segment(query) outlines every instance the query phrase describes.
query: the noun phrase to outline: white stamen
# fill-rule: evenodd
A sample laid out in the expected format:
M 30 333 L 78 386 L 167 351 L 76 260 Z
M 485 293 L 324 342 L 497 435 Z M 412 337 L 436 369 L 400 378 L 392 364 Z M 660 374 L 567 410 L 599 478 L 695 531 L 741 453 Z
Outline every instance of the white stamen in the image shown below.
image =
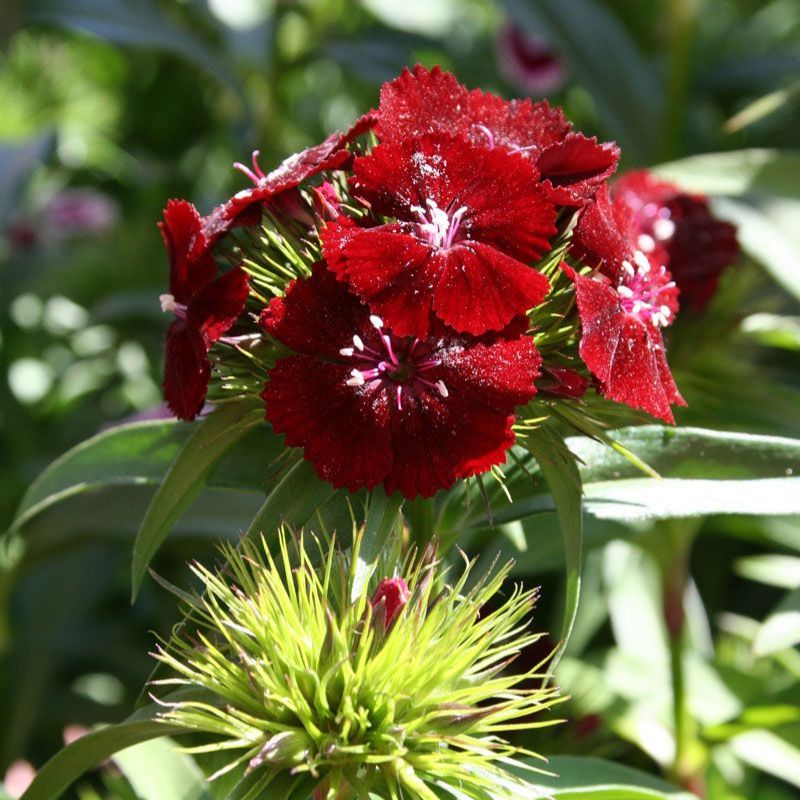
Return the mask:
M 674 235 L 676 227 L 674 222 L 669 219 L 657 219 L 652 226 L 655 237 L 660 241 L 664 241 L 669 239 Z
M 369 319 L 371 323 L 376 329 L 380 330 L 384 325 L 383 321 L 379 316 L 375 315 L 370 315 Z
M 351 378 L 346 381 L 346 385 L 355 387 L 365 385 L 365 379 L 361 371 L 353 369 L 351 373 Z
M 636 250 L 634 253 L 634 260 L 638 267 L 641 273 L 646 274 L 650 271 L 651 267 L 650 263 L 646 255 L 640 250 Z
M 668 320 L 671 315 L 671 310 L 668 306 L 664 305 L 663 304 L 660 308 L 660 309 L 661 314 Z
M 646 234 L 640 234 L 638 238 L 638 245 L 640 249 L 646 253 L 650 253 L 654 251 L 656 246 L 655 240 L 650 235 Z
M 176 308 L 176 302 L 174 296 L 171 294 L 167 293 L 159 296 L 162 313 L 175 312 Z
M 442 398 L 446 398 L 449 396 L 449 392 L 444 382 L 440 379 L 434 384 L 439 393 Z
M 353 340 L 355 347 L 360 351 L 362 351 L 366 348 L 362 340 L 359 335 L 353 335 Z
M 622 266 L 625 272 L 631 277 L 635 276 L 635 271 L 633 265 L 627 259 L 622 261 Z
M 624 285 L 617 286 L 617 291 L 620 296 L 627 298 L 632 298 L 634 295 L 633 291 L 628 287 Z
M 350 347 L 344 347 L 346 348 L 341 348 L 339 351 L 340 355 L 344 356 L 349 357 L 354 355 L 354 348 Z

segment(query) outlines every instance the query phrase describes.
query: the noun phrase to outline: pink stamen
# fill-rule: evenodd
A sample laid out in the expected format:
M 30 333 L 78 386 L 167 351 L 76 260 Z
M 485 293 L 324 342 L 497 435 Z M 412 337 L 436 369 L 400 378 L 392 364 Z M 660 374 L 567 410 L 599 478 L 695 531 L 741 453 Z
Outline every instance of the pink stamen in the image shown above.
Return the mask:
M 234 168 L 240 171 L 248 177 L 253 183 L 257 185 L 266 177 L 258 163 L 258 158 L 260 154 L 259 149 L 252 152 L 252 162 L 253 168 L 252 170 L 240 162 L 235 162 L 233 165 Z
M 478 130 L 486 136 L 488 143 L 489 149 L 493 149 L 494 145 L 494 136 L 490 129 L 486 126 L 479 123 L 472 126 Z

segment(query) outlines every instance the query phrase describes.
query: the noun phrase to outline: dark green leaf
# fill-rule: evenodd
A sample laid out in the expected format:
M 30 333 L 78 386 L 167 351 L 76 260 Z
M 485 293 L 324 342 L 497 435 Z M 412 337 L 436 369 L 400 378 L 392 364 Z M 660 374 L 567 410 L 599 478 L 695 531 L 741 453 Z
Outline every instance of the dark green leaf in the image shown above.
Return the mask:
M 576 460 L 563 440 L 546 424 L 528 434 L 524 441 L 525 446 L 537 461 L 554 499 L 562 535 L 565 559 L 566 577 L 564 618 L 561 629 L 561 644 L 557 654 L 563 653 L 569 639 L 576 617 L 580 595 L 583 523 L 581 480 Z
M 503 0 L 502 4 L 512 20 L 533 34 L 547 38 L 555 47 L 576 78 L 588 91 L 596 103 L 599 115 L 626 155 L 641 163 L 650 163 L 661 142 L 662 89 L 651 66 L 644 58 L 622 25 L 603 4 L 589 0 L 535 0 Z
M 132 588 L 134 600 L 152 558 L 176 521 L 201 491 L 210 475 L 222 457 L 250 428 L 263 423 L 263 409 L 257 404 L 249 400 L 221 405 L 197 427 L 172 464 L 148 509 L 134 544 L 132 566 Z
M 546 796 L 566 800 L 696 800 L 696 796 L 672 786 L 652 776 L 615 763 L 595 758 L 566 756 L 550 758 L 547 766 L 557 777 L 540 779 L 532 778 L 524 773 L 519 773 L 522 777 L 546 792 Z M 532 766 L 541 768 L 540 762 L 531 762 Z

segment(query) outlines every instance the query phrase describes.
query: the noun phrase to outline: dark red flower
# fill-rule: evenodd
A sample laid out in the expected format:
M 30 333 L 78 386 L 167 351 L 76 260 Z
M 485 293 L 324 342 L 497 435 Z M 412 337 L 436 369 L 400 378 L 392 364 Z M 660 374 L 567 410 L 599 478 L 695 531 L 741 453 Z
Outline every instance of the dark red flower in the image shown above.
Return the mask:
M 601 273 L 588 276 L 579 274 L 569 267 L 564 267 L 575 285 L 577 303 L 581 322 L 580 357 L 600 382 L 603 395 L 613 400 L 644 411 L 667 422 L 675 423 L 670 404 L 685 405 L 672 377 L 666 360 L 661 328 L 671 323 L 677 308 L 677 290 L 665 267 L 652 265 L 641 251 L 637 251 L 635 264 L 625 261 L 619 280 L 613 281 Z
M 501 28 L 496 41 L 496 50 L 500 66 L 507 79 L 524 91 L 536 96 L 544 96 L 556 91 L 563 85 L 566 72 L 563 62 L 544 39 L 531 35 L 516 25 L 506 24 Z
M 209 348 L 230 329 L 243 309 L 249 291 L 247 274 L 238 267 L 218 277 L 216 264 L 210 252 L 211 245 L 204 232 L 202 219 L 192 203 L 181 200 L 170 200 L 164 212 L 164 222 L 159 225 L 168 253 L 170 268 L 169 293 L 161 296 L 162 310 L 174 313 L 176 318 L 167 331 L 165 350 L 164 391 L 166 402 L 177 417 L 188 420 L 194 418 L 203 406 L 210 376 L 210 365 L 207 355 Z
M 714 294 L 723 270 L 735 261 L 739 254 L 735 226 L 717 219 L 712 213 L 706 196 L 685 193 L 672 183 L 659 180 L 646 170 L 628 172 L 614 184 L 613 195 L 626 204 L 632 211 L 632 222 L 636 231 L 638 248 L 667 264 L 681 292 L 682 301 L 696 310 L 702 309 Z
M 379 615 L 383 630 L 387 631 L 408 602 L 410 598 L 410 592 L 406 583 L 401 577 L 382 579 L 370 601 L 374 612 Z
M 507 449 L 514 443 L 513 424 L 515 407 L 533 398 L 540 359 L 530 337 L 522 335 L 510 339 L 500 335 L 477 340 L 441 331 L 425 339 L 396 336 L 322 264 L 317 264 L 310 279 L 292 281 L 285 297 L 274 299 L 262 315 L 261 325 L 273 336 L 296 353 L 276 363 L 263 390 L 267 418 L 290 446 L 302 447 L 321 478 L 351 491 L 383 485 L 388 493 L 398 490 L 407 497 L 428 496 L 464 477 L 474 475 L 504 461 Z
M 437 67 L 430 71 L 417 64 L 413 71 L 406 70 L 395 80 L 382 86 L 377 131 L 382 141 L 400 141 L 435 131 L 461 135 L 483 146 L 522 154 L 535 163 L 541 179 L 553 192 L 554 200 L 563 205 L 583 205 L 615 170 L 619 159 L 619 149 L 612 143 L 602 143 L 573 131 L 560 108 L 552 108 L 545 100 L 533 104 L 529 99 L 507 101 L 494 95 L 477 90 L 469 91 L 450 74 Z
M 205 220 L 204 229 L 207 236 L 216 237 L 237 226 L 258 224 L 261 220 L 261 210 L 265 203 L 274 202 L 285 193 L 297 188 L 300 184 L 321 172 L 341 168 L 352 156 L 346 148 L 347 136 L 335 132 L 320 144 L 295 154 L 284 160 L 277 168 L 266 174 L 261 169 L 258 163 L 259 150 L 254 152 L 252 158 L 252 169 L 240 163 L 233 165 L 253 181 L 253 186 L 239 192 L 228 201 L 214 210 Z M 367 127 L 369 119 L 367 114 L 358 123 Z
M 538 183 L 535 167 L 521 156 L 476 146 L 444 134 L 430 134 L 416 139 L 379 145 L 370 155 L 355 160 L 354 192 L 371 206 L 373 212 L 398 220 L 371 228 L 360 227 L 347 218 L 328 225 L 322 234 L 323 250 L 330 267 L 400 335 L 428 336 L 434 315 L 459 332 L 477 334 L 504 328 L 511 320 L 541 302 L 549 289 L 547 278 L 524 262 L 537 261 L 550 247 L 549 239 L 554 235 L 556 210 Z

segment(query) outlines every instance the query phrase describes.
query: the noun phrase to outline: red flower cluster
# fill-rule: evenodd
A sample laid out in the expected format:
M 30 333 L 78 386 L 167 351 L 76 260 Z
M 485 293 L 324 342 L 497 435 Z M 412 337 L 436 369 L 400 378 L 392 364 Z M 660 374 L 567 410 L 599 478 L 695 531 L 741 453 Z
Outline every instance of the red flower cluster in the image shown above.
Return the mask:
M 235 346 L 239 338 L 225 336 L 238 320 L 243 327 L 257 317 L 262 337 L 271 343 L 262 395 L 268 420 L 289 446 L 301 447 L 322 478 L 352 491 L 381 485 L 389 492 L 426 496 L 503 462 L 513 442 L 517 408 L 530 402 L 539 388 L 553 401 L 578 401 L 587 390 L 587 368 L 603 395 L 672 422 L 670 405 L 683 402 L 667 367 L 661 333 L 677 312 L 677 290 L 666 265 L 676 270 L 686 249 L 678 218 L 720 240 L 719 228 L 701 227 L 698 197 L 690 210 L 683 200 L 665 199 L 674 223 L 674 237 L 651 218 L 652 198 L 630 201 L 639 184 L 621 181 L 613 200 L 606 184 L 618 161 L 618 149 L 572 130 L 562 111 L 544 102 L 505 99 L 460 85 L 451 74 L 417 66 L 383 87 L 378 108 L 361 118 L 350 131 L 293 156 L 265 175 L 254 153 L 252 168 L 237 165 L 254 183 L 203 218 L 184 200 L 169 203 L 162 228 L 171 264 L 170 292 L 161 303 L 177 317 L 168 331 L 164 389 L 170 407 L 180 418 L 193 419 L 203 404 L 211 373 L 208 350 L 216 342 Z M 276 265 L 294 245 L 292 279 L 276 284 L 259 273 L 259 253 L 248 250 L 234 229 L 268 224 L 280 251 L 265 255 L 264 264 Z M 212 249 L 221 239 L 237 242 L 246 265 L 219 274 Z M 563 241 L 575 215 L 579 219 L 562 270 L 558 269 L 561 250 L 551 255 L 556 240 Z M 547 313 L 559 329 L 551 344 L 535 309 L 567 299 Z M 568 278 L 573 280 L 581 331 L 572 304 Z M 276 296 L 264 305 L 262 285 Z

